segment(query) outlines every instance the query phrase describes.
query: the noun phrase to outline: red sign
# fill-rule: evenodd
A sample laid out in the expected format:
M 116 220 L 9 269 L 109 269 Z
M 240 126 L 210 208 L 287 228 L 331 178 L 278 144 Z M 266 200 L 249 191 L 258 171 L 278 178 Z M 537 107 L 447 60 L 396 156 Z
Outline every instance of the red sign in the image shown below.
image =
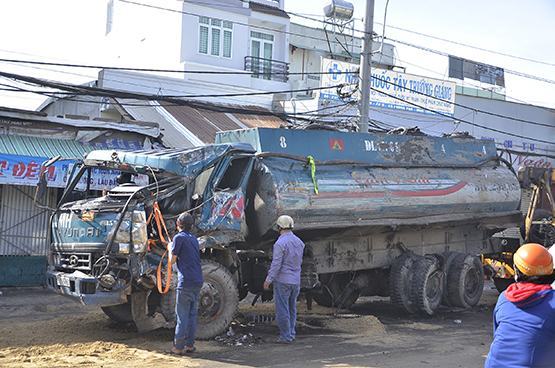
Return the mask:
M 329 145 L 330 149 L 339 151 L 343 151 L 345 146 L 343 139 L 340 139 L 330 138 L 328 144 L 329 142 Z

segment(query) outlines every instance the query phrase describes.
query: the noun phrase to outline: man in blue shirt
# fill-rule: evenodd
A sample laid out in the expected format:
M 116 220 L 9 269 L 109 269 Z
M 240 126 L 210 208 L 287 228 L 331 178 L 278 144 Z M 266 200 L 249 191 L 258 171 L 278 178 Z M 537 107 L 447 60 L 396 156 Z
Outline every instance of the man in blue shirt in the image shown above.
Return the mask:
M 289 216 L 283 215 L 278 218 L 277 224 L 280 235 L 273 247 L 272 262 L 266 279 L 264 283 L 264 289 L 268 289 L 273 282 L 273 286 L 276 314 L 276 320 L 280 331 L 280 335 L 278 339 L 278 343 L 290 343 L 294 341 L 296 333 L 295 329 L 296 321 L 296 303 L 300 290 L 301 268 L 305 244 L 292 232 L 294 225 L 293 219 Z
M 171 251 L 172 255 L 172 264 L 177 264 L 178 278 L 176 308 L 176 317 L 177 321 L 175 331 L 174 344 L 171 351 L 176 354 L 191 353 L 195 351 L 194 343 L 196 330 L 198 308 L 200 292 L 203 282 L 203 278 L 201 266 L 199 243 L 196 237 L 190 233 L 193 225 L 193 217 L 187 213 L 183 213 L 178 217 L 177 224 L 179 233 L 175 235 Z
M 555 367 L 555 292 L 551 287 L 553 268 L 553 259 L 547 250 L 540 244 L 529 243 L 522 246 L 514 253 L 515 277 L 517 282 L 512 284 L 500 295 L 494 311 L 494 338 L 485 364 L 486 368 L 502 367 L 507 368 L 542 368 Z

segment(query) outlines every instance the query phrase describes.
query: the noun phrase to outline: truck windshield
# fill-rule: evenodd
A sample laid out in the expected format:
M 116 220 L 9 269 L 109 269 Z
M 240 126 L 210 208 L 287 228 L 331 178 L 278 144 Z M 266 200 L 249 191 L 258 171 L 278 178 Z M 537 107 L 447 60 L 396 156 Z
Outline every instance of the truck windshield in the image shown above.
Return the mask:
M 149 176 L 101 167 L 86 166 L 82 164 L 78 164 L 72 171 L 68 180 L 68 184 L 59 205 L 69 202 L 103 196 L 106 192 L 119 185 L 145 186 L 149 184 Z

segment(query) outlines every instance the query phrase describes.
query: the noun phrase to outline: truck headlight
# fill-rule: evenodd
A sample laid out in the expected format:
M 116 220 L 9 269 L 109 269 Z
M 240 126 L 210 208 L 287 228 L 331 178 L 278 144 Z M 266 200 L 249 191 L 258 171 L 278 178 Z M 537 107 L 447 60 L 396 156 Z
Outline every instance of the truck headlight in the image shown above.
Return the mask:
M 148 236 L 147 231 L 147 227 L 146 216 L 145 211 L 141 210 L 134 210 L 132 216 L 132 224 L 131 235 L 133 250 L 134 253 L 142 253 L 147 251 Z
M 114 243 L 130 243 L 131 218 L 130 213 L 126 213 L 117 231 L 114 239 Z

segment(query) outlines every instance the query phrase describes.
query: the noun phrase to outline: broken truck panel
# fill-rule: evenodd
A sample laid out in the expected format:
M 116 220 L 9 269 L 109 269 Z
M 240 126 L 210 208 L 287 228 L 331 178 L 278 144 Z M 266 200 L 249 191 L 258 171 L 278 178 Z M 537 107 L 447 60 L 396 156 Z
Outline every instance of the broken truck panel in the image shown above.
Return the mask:
M 270 152 L 274 154 L 283 154 L 304 157 L 311 155 L 318 161 L 354 162 L 370 164 L 374 167 L 475 167 L 495 159 L 498 155 L 493 141 L 468 138 L 448 138 L 424 136 L 392 135 L 380 133 L 357 134 L 335 131 L 326 131 L 255 128 L 253 129 L 219 132 L 216 137 L 216 143 L 242 142 L 250 144 L 258 152 Z
M 86 165 L 96 166 L 118 167 L 122 165 L 133 168 L 138 171 L 148 173 L 150 169 L 170 173 L 184 177 L 192 178 L 198 174 L 207 167 L 211 166 L 231 152 L 239 152 L 250 153 L 255 152 L 250 145 L 242 143 L 234 143 L 232 144 L 223 144 L 203 146 L 185 150 L 179 149 L 147 151 L 130 151 L 132 152 L 107 150 L 94 151 L 87 155 L 85 162 Z
M 218 231 L 224 231 L 229 230 L 237 232 L 232 241 L 245 240 L 247 230 L 246 226 L 245 209 L 246 203 L 247 189 L 253 165 L 254 159 L 252 155 L 227 156 L 215 169 L 207 184 L 204 196 L 208 202 L 203 207 L 200 216 L 200 220 L 197 226 L 204 234 L 208 234 Z

